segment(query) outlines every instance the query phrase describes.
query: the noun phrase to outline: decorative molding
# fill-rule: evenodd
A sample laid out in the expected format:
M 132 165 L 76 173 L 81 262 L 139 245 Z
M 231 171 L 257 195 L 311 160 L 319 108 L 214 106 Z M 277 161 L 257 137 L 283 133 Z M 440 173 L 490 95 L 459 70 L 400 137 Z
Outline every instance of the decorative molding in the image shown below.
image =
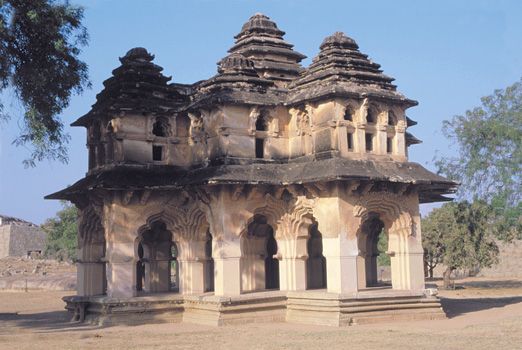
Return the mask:
M 360 197 L 353 209 L 353 215 L 358 218 L 360 218 L 360 223 L 367 219 L 370 213 L 376 213 L 380 215 L 380 219 L 384 222 L 386 228 L 391 232 L 396 232 L 401 233 L 406 230 L 408 231 L 408 235 L 413 236 L 415 235 L 415 226 L 411 215 L 414 211 L 407 204 L 404 197 L 393 193 L 380 191 L 368 193 Z M 359 223 L 359 230 L 361 226 Z
M 93 205 L 90 205 L 78 211 L 78 248 L 82 249 L 85 245 L 94 244 L 100 244 L 105 243 L 104 229 L 102 223 L 101 219 Z

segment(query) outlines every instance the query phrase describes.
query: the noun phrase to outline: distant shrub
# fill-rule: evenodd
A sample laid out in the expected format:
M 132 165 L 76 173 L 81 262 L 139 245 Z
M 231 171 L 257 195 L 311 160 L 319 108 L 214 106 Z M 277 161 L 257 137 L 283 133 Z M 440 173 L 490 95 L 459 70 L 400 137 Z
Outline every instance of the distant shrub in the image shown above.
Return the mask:
M 63 203 L 63 209 L 57 212 L 54 218 L 47 219 L 45 223 L 40 227 L 48 234 L 46 243 L 45 256 L 49 258 L 53 258 L 59 260 L 67 260 L 71 261 L 75 259 L 76 255 L 77 241 L 77 220 L 78 212 L 76 207 L 70 204 Z

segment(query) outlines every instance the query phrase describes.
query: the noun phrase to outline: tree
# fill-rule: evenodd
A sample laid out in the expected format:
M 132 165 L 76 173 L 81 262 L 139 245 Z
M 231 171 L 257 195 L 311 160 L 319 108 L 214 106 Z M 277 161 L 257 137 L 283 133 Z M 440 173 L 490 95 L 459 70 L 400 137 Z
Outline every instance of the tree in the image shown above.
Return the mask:
M 443 275 L 444 287 L 449 288 L 451 272 L 459 268 L 474 268 L 489 267 L 498 261 L 498 248 L 494 240 L 494 225 L 490 224 L 495 217 L 492 207 L 482 200 L 471 203 L 464 201 L 458 203 L 446 203 L 441 208 L 435 209 L 422 221 L 423 235 L 423 245 L 427 258 L 435 263 L 442 263 L 447 267 Z
M 68 105 L 72 94 L 82 92 L 84 88 L 90 86 L 87 74 L 87 65 L 79 59 L 80 49 L 88 43 L 87 30 L 80 24 L 83 17 L 83 8 L 70 5 L 68 1 L 60 3 L 53 0 L 0 0 L 0 92 L 11 91 L 22 104 L 24 112 L 21 134 L 13 142 L 17 145 L 30 146 L 31 154 L 23 163 L 27 166 L 35 166 L 36 162 L 44 159 L 57 160 L 64 162 L 68 160 L 66 147 L 69 137 L 64 131 L 64 127 L 59 115 Z M 11 117 L 0 100 L 0 115 L 4 120 Z
M 504 90 L 497 90 L 490 96 L 481 98 L 482 106 L 466 111 L 465 115 L 458 115 L 443 123 L 443 133 L 457 145 L 458 152 L 457 156 L 438 159 L 437 164 L 440 172 L 451 178 L 462 182 L 458 196 L 462 199 L 476 198 L 484 200 L 492 206 L 496 217 L 495 223 L 500 239 L 509 240 L 517 236 L 522 237 L 522 79 Z
M 63 209 L 57 212 L 56 217 L 48 219 L 42 226 L 42 229 L 48 234 L 47 239 L 45 253 L 46 256 L 55 258 L 61 260 L 72 260 L 76 257 L 77 239 L 77 220 L 78 212 L 75 206 L 63 202 Z
M 377 247 L 379 254 L 377 258 L 378 264 L 380 266 L 390 266 L 390 257 L 387 253 L 388 249 L 388 236 L 384 230 L 379 234 L 379 236 L 377 246 Z

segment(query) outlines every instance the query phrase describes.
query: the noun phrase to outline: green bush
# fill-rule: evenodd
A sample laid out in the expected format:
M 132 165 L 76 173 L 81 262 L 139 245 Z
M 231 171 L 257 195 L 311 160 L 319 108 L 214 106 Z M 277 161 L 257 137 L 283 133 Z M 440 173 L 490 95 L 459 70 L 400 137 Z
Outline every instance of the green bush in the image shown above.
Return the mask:
M 62 260 L 72 260 L 76 257 L 77 239 L 77 220 L 78 212 L 76 207 L 70 204 L 63 203 L 63 209 L 57 212 L 56 216 L 47 220 L 42 226 L 42 228 L 47 234 L 47 239 L 45 253 L 46 257 Z

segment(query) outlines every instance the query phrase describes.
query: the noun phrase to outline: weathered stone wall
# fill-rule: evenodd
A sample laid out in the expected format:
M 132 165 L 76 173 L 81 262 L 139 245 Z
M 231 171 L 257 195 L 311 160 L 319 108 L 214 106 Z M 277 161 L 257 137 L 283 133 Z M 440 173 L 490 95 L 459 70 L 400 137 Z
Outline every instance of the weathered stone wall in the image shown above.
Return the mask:
M 46 234 L 38 226 L 22 225 L 13 224 L 9 225 L 0 226 L 0 258 L 8 256 L 26 256 L 31 251 L 38 251 L 43 252 L 45 248 Z
M 3 257 L 9 256 L 9 252 L 10 234 L 10 229 L 11 225 L 4 225 L 0 226 L 0 258 L 5 258 Z

